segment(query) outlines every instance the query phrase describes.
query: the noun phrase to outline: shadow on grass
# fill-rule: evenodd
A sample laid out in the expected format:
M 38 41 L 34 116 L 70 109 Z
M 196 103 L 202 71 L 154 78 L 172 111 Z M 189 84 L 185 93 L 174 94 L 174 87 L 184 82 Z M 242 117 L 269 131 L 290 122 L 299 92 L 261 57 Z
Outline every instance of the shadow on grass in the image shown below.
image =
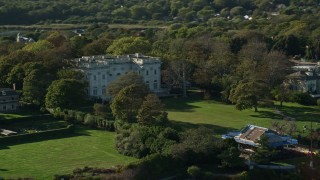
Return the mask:
M 74 137 L 81 136 L 90 136 L 90 134 L 85 127 L 78 126 L 71 129 L 70 130 L 70 131 L 64 133 L 50 134 L 49 135 L 43 134 L 39 134 L 39 136 L 28 137 L 26 136 L 21 136 L 18 138 L 11 139 L 7 139 L 7 141 L 2 141 L 0 145 L 0 150 L 3 149 L 7 149 L 11 148 L 9 146 L 19 145 L 23 144 L 39 142 L 43 141 L 61 139 Z
M 0 169 L 0 171 L 9 171 L 6 169 Z
M 316 122 L 320 123 L 320 109 L 312 107 L 300 106 L 302 107 L 284 106 L 279 109 L 287 116 L 295 118 L 298 121 L 309 121 Z
M 167 110 L 170 111 L 175 111 L 188 112 L 192 112 L 194 108 L 199 108 L 199 107 L 194 105 L 190 105 L 190 103 L 193 103 L 203 101 L 203 100 L 200 93 L 190 93 L 188 97 L 184 98 L 185 97 L 175 97 L 177 98 L 171 97 L 162 99 L 162 100 L 165 104 Z
M 170 122 L 170 126 L 181 132 L 186 130 L 189 129 L 203 127 L 204 127 L 215 130 L 214 131 L 214 133 L 219 135 L 224 134 L 230 131 L 233 131 L 238 130 L 240 129 L 236 129 L 228 127 L 224 127 L 210 124 L 206 124 L 202 123 L 196 124 L 187 122 L 175 121 L 171 120 Z
M 283 118 L 284 117 L 280 115 L 273 112 L 267 111 L 259 110 L 256 115 L 250 115 L 251 117 L 262 118 L 266 118 L 275 119 L 282 120 Z

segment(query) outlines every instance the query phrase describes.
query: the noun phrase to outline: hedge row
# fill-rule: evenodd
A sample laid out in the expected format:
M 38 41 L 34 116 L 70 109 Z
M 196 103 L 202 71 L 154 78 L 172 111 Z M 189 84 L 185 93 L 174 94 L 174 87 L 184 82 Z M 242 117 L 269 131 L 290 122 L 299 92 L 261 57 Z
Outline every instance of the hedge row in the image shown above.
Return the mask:
M 33 141 L 44 140 L 51 138 L 56 138 L 61 137 L 67 135 L 71 135 L 73 131 L 73 125 L 68 125 L 67 127 L 63 128 L 50 130 L 37 132 L 33 133 L 26 134 L 22 134 L 4 137 L 0 137 L 0 143 L 1 145 L 5 144 L 18 143 L 24 143 L 29 141 Z
M 63 110 L 59 108 L 58 108 L 49 111 L 54 115 L 54 117 L 62 118 L 66 121 L 73 124 L 83 124 L 90 127 L 94 128 L 98 128 L 105 129 L 110 131 L 114 131 L 115 129 L 114 124 L 114 120 L 109 120 L 103 117 L 90 114 L 91 113 L 85 113 L 81 111 L 71 110 L 66 110 L 68 109 Z

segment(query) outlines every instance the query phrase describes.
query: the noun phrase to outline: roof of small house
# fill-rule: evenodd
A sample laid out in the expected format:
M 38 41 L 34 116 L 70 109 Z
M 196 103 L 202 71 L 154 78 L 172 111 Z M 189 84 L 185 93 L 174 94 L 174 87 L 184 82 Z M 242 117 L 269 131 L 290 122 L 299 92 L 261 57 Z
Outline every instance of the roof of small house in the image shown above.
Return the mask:
M 287 136 L 283 136 L 274 131 L 270 129 L 253 125 L 248 125 L 240 131 L 236 132 L 230 132 L 227 134 L 222 136 L 222 138 L 234 138 L 236 142 L 243 144 L 245 144 L 257 147 L 258 146 L 259 146 L 258 140 L 259 142 L 261 135 L 266 135 L 268 138 L 269 145 L 273 147 L 279 147 L 288 144 L 298 144 L 297 140 L 290 138 L 292 137 Z

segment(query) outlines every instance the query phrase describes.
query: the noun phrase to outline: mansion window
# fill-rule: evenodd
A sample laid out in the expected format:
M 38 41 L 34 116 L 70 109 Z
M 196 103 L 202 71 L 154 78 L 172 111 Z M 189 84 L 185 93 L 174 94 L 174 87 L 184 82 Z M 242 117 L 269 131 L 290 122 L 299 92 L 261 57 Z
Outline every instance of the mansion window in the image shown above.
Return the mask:
M 95 76 L 94 74 L 93 79 L 96 80 L 96 75 Z
M 157 80 L 154 80 L 153 88 L 156 89 L 158 89 L 158 84 Z
M 101 90 L 103 96 L 104 95 L 106 94 L 106 86 L 102 86 L 102 92 Z
M 105 74 L 103 74 L 102 77 L 102 79 L 105 79 Z
M 4 105 L 3 108 L 4 111 L 6 111 L 6 105 Z
M 109 74 L 109 76 L 112 76 L 112 74 Z
M 95 95 L 96 97 L 97 93 L 97 88 L 95 86 L 93 90 L 93 95 Z
M 146 81 L 146 84 L 149 88 L 149 81 Z
M 154 72 L 155 76 L 157 74 L 157 70 L 155 68 Z
M 117 76 L 120 76 L 121 74 L 122 73 L 117 73 Z
M 148 69 L 147 71 L 146 69 L 146 75 L 150 74 L 149 73 Z

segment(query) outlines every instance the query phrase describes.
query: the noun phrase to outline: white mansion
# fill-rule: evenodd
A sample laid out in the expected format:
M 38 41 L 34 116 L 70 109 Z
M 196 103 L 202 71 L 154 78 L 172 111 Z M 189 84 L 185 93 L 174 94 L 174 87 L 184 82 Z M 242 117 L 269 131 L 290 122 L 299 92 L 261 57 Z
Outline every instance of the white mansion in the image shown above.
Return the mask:
M 115 80 L 120 76 L 125 74 L 131 71 L 136 72 L 143 76 L 144 81 L 151 91 L 158 93 L 162 91 L 160 86 L 161 80 L 161 60 L 156 57 L 145 56 L 141 54 L 138 53 L 134 54 L 119 56 L 103 55 L 93 56 L 84 56 L 75 60 L 79 69 L 84 72 L 86 78 L 89 84 L 87 94 L 94 98 L 108 99 L 111 97 L 107 95 L 106 89 L 109 83 Z

